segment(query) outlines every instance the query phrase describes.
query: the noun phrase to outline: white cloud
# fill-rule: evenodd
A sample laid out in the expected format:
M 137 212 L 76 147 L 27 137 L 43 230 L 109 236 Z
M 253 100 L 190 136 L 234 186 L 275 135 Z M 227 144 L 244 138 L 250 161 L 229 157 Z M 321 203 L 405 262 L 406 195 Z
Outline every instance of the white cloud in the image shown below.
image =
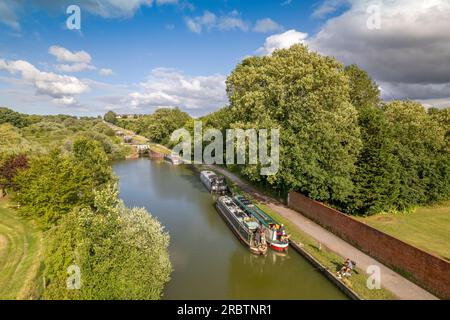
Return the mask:
M 226 77 L 222 75 L 198 76 L 189 76 L 177 70 L 164 68 L 158 68 L 151 71 L 150 75 L 145 82 L 140 84 L 140 90 L 130 93 L 127 100 L 128 104 L 137 109 L 163 107 L 179 107 L 183 109 L 214 109 L 225 104 L 227 100 L 225 88 L 225 83 Z
M 76 103 L 74 96 L 86 92 L 89 88 L 87 85 L 75 77 L 46 72 L 42 72 L 29 62 L 23 60 L 7 61 L 0 59 L 0 70 L 6 71 L 13 75 L 20 74 L 22 79 L 35 87 L 37 93 L 54 98 L 55 103 L 74 104 Z
M 191 18 L 186 18 L 186 24 L 188 28 L 191 32 L 197 33 L 201 33 L 205 29 L 209 31 L 214 28 L 223 31 L 231 31 L 235 30 L 248 31 L 249 27 L 249 23 L 245 22 L 237 11 L 233 11 L 225 15 L 219 17 L 213 13 L 205 11 L 203 15 Z
M 308 34 L 297 31 L 293 29 L 283 33 L 270 36 L 265 41 L 264 46 L 258 49 L 257 54 L 268 55 L 272 54 L 275 50 L 288 48 L 296 44 L 304 43 L 308 36 Z
M 56 57 L 57 61 L 67 63 L 62 63 L 55 66 L 56 70 L 60 72 L 69 73 L 74 73 L 83 71 L 88 70 L 98 70 L 92 63 L 91 65 L 92 57 L 88 52 L 84 51 L 73 52 L 65 48 L 58 46 L 51 46 L 48 51 L 52 55 Z M 98 73 L 102 76 L 109 76 L 113 75 L 113 71 L 108 68 L 101 68 Z
M 261 19 L 256 21 L 254 28 L 253 26 L 253 31 L 261 33 L 266 33 L 279 31 L 284 28 L 276 22 L 269 18 L 264 18 L 266 19 Z
M 48 51 L 51 55 L 55 56 L 58 62 L 84 63 L 90 63 L 92 59 L 89 53 L 88 53 L 84 51 L 73 52 L 65 48 L 58 46 L 55 45 L 50 47 Z
M 110 76 L 114 75 L 114 73 L 112 69 L 104 68 L 103 68 L 99 70 L 99 74 L 102 76 L 107 77 L 105 76 Z

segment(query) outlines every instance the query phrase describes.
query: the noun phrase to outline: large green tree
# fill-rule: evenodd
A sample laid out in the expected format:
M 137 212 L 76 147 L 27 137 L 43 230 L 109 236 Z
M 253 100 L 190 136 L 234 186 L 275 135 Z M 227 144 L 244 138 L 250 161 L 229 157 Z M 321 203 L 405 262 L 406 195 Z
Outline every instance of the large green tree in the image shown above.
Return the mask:
M 280 170 L 276 176 L 267 177 L 267 181 L 284 191 L 292 189 L 302 192 L 311 197 L 318 200 L 333 202 L 345 201 L 353 190 L 352 175 L 355 169 L 355 164 L 361 145 L 360 133 L 357 121 L 357 112 L 350 99 L 350 82 L 343 66 L 334 59 L 311 52 L 304 46 L 297 45 L 288 49 L 275 51 L 272 56 L 248 58 L 238 65 L 227 80 L 227 88 L 233 120 L 247 127 L 268 128 L 281 128 L 281 138 Z M 251 179 L 257 180 L 258 171 L 246 172 Z
M 29 170 L 20 171 L 14 180 L 18 190 L 16 200 L 21 206 L 22 213 L 36 218 L 44 228 L 50 228 L 65 214 L 69 212 L 76 206 L 88 206 L 93 204 L 93 190 L 98 190 L 115 179 L 110 166 L 108 158 L 99 143 L 85 138 L 80 138 L 74 142 L 73 153 L 62 153 L 59 149 L 55 149 L 48 154 L 38 156 L 31 161 Z
M 105 187 L 104 191 L 96 192 L 94 206 L 86 208 L 75 209 L 61 219 L 59 225 L 51 230 L 48 236 L 48 244 L 46 249 L 45 272 L 46 286 L 43 298 L 48 299 L 157 299 L 161 297 L 164 286 L 169 280 L 171 269 L 168 252 L 169 236 L 158 221 L 143 209 L 127 209 L 118 198 L 117 190 Z M 68 270 L 79 272 L 71 277 L 81 276 L 72 283 L 79 290 L 71 290 L 67 288 Z M 78 269 L 70 269 L 71 266 Z

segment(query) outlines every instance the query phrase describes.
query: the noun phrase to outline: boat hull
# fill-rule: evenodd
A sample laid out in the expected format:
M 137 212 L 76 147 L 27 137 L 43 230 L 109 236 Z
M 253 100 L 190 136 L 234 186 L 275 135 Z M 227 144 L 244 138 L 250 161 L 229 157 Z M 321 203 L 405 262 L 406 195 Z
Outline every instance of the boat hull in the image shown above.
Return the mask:
M 287 252 L 289 247 L 289 243 L 278 244 L 276 243 L 269 243 L 271 249 L 278 252 Z

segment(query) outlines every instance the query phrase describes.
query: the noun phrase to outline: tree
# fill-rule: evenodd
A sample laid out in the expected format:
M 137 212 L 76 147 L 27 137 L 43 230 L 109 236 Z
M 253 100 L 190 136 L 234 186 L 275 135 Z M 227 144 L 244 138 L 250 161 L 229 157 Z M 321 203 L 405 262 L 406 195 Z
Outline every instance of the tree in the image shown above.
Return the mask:
M 156 143 L 167 144 L 169 143 L 170 137 L 173 132 L 178 129 L 183 128 L 187 121 L 191 120 L 191 117 L 186 113 L 177 108 L 174 109 L 164 108 L 156 110 L 153 114 L 131 119 L 123 119 L 119 122 L 119 126 L 126 128 L 146 137 L 151 141 Z
M 116 124 L 117 122 L 117 114 L 112 111 L 108 111 L 104 116 L 104 120 L 107 122 L 112 124 Z
M 24 170 L 28 168 L 29 164 L 28 158 L 25 154 L 21 154 L 15 155 L 14 154 L 7 157 L 2 161 L 0 163 L 0 192 L 2 193 L 2 197 L 4 191 L 11 188 L 16 190 L 17 186 L 14 182 L 14 179 L 20 170 Z
M 429 115 L 421 104 L 409 101 L 394 101 L 383 106 L 384 112 L 393 129 L 394 145 L 393 154 L 398 158 L 400 165 L 400 179 L 401 185 L 400 194 L 395 203 L 396 208 L 400 210 L 406 210 L 416 205 L 428 204 L 450 198 L 450 155 L 447 145 L 445 128 L 441 126 Z
M 227 80 L 227 91 L 230 101 L 230 109 L 234 121 L 257 128 L 280 128 L 281 132 L 280 170 L 276 176 L 268 177 L 267 181 L 284 192 L 293 189 L 301 192 L 315 199 L 330 202 L 345 201 L 353 190 L 352 175 L 355 169 L 355 164 L 361 145 L 360 135 L 357 119 L 357 111 L 351 103 L 349 80 L 343 66 L 334 59 L 311 52 L 304 46 L 297 45 L 287 49 L 275 51 L 273 55 L 268 57 L 254 57 L 248 58 L 238 65 Z M 258 172 L 253 170 L 254 174 L 250 175 L 250 179 L 261 179 Z
M 401 165 L 398 157 L 394 154 L 395 140 L 392 126 L 381 109 L 369 106 L 359 109 L 359 122 L 363 144 L 363 148 L 358 156 L 358 160 L 356 164 L 357 168 L 353 179 L 355 186 L 354 192 L 346 203 L 341 204 L 340 207 L 349 213 L 360 215 L 391 211 L 397 209 L 396 202 L 400 195 L 401 183 L 400 177 Z
M 106 188 L 102 191 L 96 192 L 94 204 L 92 208 L 75 209 L 63 218 L 58 226 L 51 230 L 45 256 L 45 276 L 47 285 L 43 297 L 48 299 L 157 299 L 161 297 L 164 286 L 169 280 L 171 269 L 168 252 L 169 236 L 158 221 L 143 209 L 128 209 L 118 199 L 117 190 L 113 188 Z M 81 278 L 81 288 L 77 290 L 67 290 L 67 270 L 70 265 L 75 265 L 79 267 Z
M 48 154 L 38 156 L 32 159 L 28 170 L 20 171 L 14 180 L 17 186 L 18 192 L 15 199 L 21 206 L 21 211 L 24 215 L 33 216 L 43 228 L 48 229 L 57 223 L 61 217 L 69 213 L 75 206 L 89 206 L 93 204 L 94 196 L 92 191 L 101 189 L 107 184 L 115 180 L 106 155 L 98 143 L 81 137 L 74 142 L 73 153 L 63 153 L 58 149 L 54 149 Z
M 350 100 L 352 105 L 356 107 L 359 112 L 362 108 L 375 107 L 379 107 L 381 100 L 380 95 L 380 91 L 378 86 L 370 77 L 367 72 L 361 70 L 358 66 L 354 65 L 350 65 L 345 68 L 345 72 L 348 77 L 350 81 Z
M 7 123 L 9 123 L 14 126 L 18 128 L 26 127 L 29 123 L 28 122 L 27 116 L 9 109 L 7 108 L 2 108 L 4 107 L 0 108 L 0 124 Z

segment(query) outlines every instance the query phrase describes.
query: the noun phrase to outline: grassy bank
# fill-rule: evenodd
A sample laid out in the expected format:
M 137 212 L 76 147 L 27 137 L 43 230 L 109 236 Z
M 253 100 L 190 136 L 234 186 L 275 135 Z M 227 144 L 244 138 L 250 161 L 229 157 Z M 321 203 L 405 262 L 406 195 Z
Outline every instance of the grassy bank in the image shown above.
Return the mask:
M 0 299 L 35 299 L 39 297 L 41 286 L 39 274 L 41 270 L 42 246 L 42 235 L 30 221 L 19 217 L 15 211 L 9 207 L 9 201 L 6 199 L 0 199 Z
M 450 262 L 450 201 L 439 206 L 427 207 L 421 207 L 411 213 L 389 214 L 376 215 L 357 219 L 379 230 L 395 237 L 417 247 L 441 257 Z
M 150 145 L 150 149 L 155 152 L 163 154 L 171 154 L 171 150 L 167 148 L 166 147 L 159 144 L 155 144 L 153 143 L 151 144 Z

